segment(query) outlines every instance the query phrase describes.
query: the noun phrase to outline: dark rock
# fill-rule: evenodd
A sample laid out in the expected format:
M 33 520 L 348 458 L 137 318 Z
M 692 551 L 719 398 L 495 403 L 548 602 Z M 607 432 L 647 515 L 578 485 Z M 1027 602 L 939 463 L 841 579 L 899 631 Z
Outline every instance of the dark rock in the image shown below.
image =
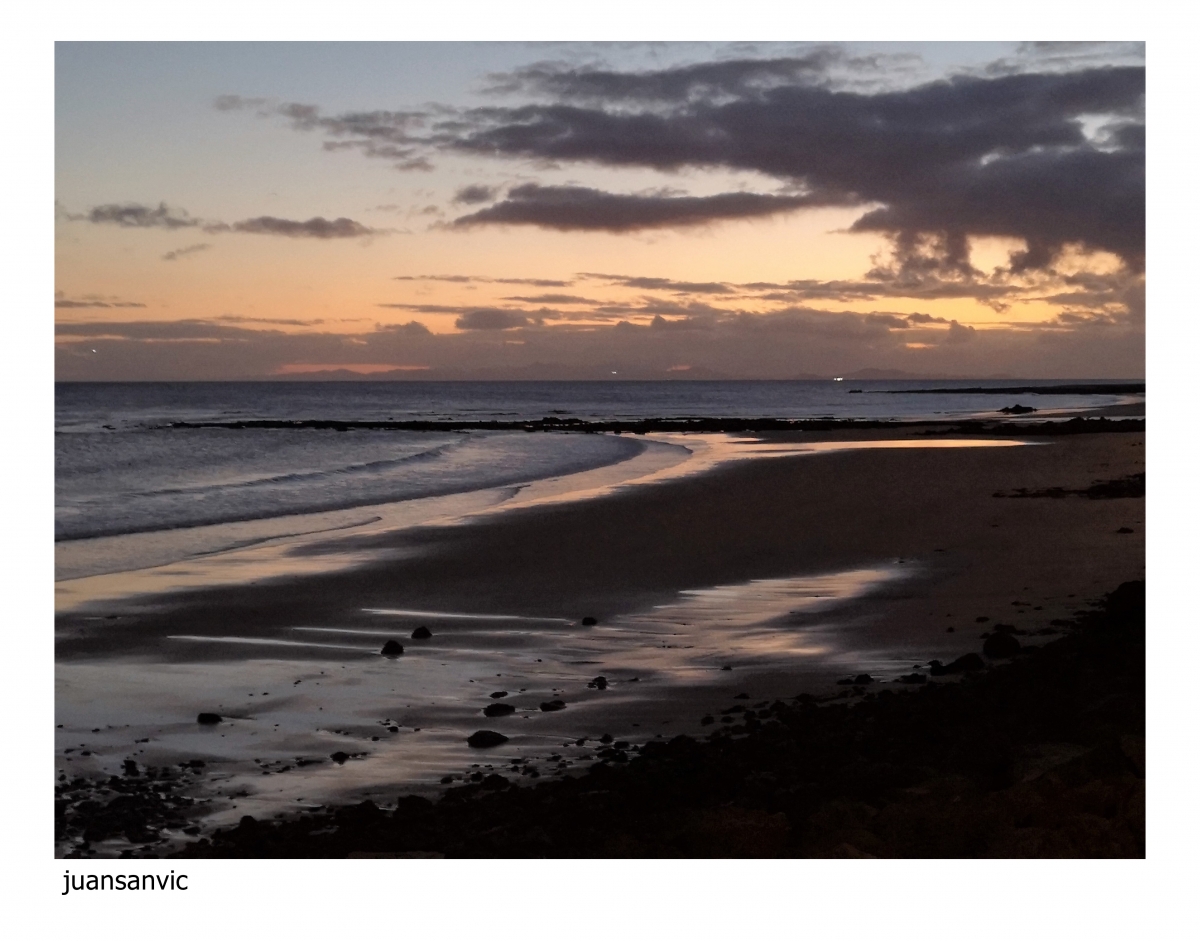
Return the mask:
M 934 676 L 953 674 L 984 669 L 985 664 L 978 654 L 970 653 L 958 658 L 946 666 L 938 660 L 929 661 L 930 673 Z
M 976 623 L 986 623 L 991 619 L 987 616 L 979 616 L 975 618 Z
M 338 751 L 331 754 L 330 759 L 339 765 L 344 764 L 346 760 L 350 757 L 346 752 Z
M 508 737 L 500 733 L 489 730 L 479 730 L 468 737 L 467 744 L 473 748 L 488 748 L 500 745 L 508 741 Z
M 715 720 L 713 716 L 709 715 L 705 715 L 700 721 L 700 725 L 704 726 L 713 724 Z
M 481 783 L 481 787 L 488 790 L 501 790 L 509 786 L 508 780 L 499 774 L 493 773 L 484 777 Z
M 136 761 L 127 758 L 123 763 L 124 774 L 128 776 L 138 776 L 139 773 Z
M 219 714 L 203 712 L 197 716 L 197 722 L 202 725 L 213 725 L 221 722 L 222 718 Z
M 582 626 L 594 626 L 598 623 L 596 617 L 586 616 L 581 619 Z
M 490 698 L 497 699 L 503 698 L 508 695 L 507 691 L 497 691 L 490 694 Z
M 983 654 L 992 659 L 999 659 L 1012 657 L 1020 651 L 1020 643 L 1015 637 L 1007 633 L 996 633 L 987 638 L 983 646 Z
M 860 674 L 854 677 L 854 683 L 857 685 L 865 685 L 874 681 L 870 674 Z
M 418 627 L 412 632 L 411 637 L 412 639 L 419 640 L 429 639 L 433 636 L 431 631 L 424 625 Z
M 541 711 L 548 712 L 559 711 L 566 708 L 566 703 L 558 699 L 557 699 L 546 702 L 541 702 L 540 707 Z
M 723 671 L 731 671 L 732 667 L 730 665 L 726 665 L 721 667 L 722 672 Z
M 895 681 L 905 684 L 922 684 L 926 683 L 928 679 L 924 674 L 916 673 L 912 673 L 900 677 Z
M 1115 532 L 1118 534 L 1131 534 L 1135 531 L 1128 527 L 1121 527 Z
M 605 733 L 600 737 L 599 741 L 603 744 L 609 744 L 613 742 L 613 737 L 610 733 Z
M 748 693 L 743 692 L 736 695 L 732 698 L 737 699 L 750 699 Z
M 1033 413 L 1037 411 L 1035 408 L 1018 404 L 1014 404 L 1013 406 L 1006 407 L 999 410 L 1001 413 L 1008 414 L 1026 414 Z
M 509 704 L 497 702 L 491 704 L 484 708 L 483 712 L 486 717 L 496 717 L 509 715 L 515 712 L 515 707 Z
M 403 655 L 404 651 L 403 646 L 393 639 L 386 642 L 381 651 L 381 655 L 391 657 Z
M 588 683 L 588 687 L 603 690 L 607 688 L 608 684 L 606 677 L 602 676 L 598 676 Z

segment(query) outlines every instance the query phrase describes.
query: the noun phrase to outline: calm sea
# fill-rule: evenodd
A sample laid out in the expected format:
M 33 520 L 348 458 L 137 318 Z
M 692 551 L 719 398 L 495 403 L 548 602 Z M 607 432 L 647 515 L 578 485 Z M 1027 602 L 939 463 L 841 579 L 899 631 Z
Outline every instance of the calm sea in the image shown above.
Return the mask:
M 644 451 L 646 443 L 623 436 L 483 431 L 459 432 L 356 431 L 349 433 L 311 429 L 168 428 L 173 421 L 232 421 L 242 419 L 425 420 L 526 420 L 552 416 L 590 420 L 680 417 L 920 419 L 988 414 L 1015 402 L 1054 409 L 1104 406 L 1124 400 L 1117 395 L 1067 395 L 911 394 L 915 389 L 977 387 L 981 382 L 846 381 L 664 382 L 374 382 L 59 384 L 56 388 L 56 541 L 161 531 L 362 506 L 478 490 L 568 474 L 629 460 Z

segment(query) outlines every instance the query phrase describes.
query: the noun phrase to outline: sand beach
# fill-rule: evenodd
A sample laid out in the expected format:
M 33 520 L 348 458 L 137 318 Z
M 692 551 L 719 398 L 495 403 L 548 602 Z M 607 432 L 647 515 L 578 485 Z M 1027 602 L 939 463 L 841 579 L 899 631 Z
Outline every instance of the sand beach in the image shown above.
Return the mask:
M 331 536 L 290 549 L 300 561 L 354 552 L 361 563 L 230 585 L 93 601 L 59 615 L 57 648 L 61 853 L 161 855 L 206 845 L 215 829 L 365 802 L 386 809 L 408 794 L 435 800 L 448 788 L 540 784 L 620 763 L 611 742 L 636 752 L 684 736 L 700 741 L 732 724 L 731 706 L 813 697 L 820 702 L 857 701 L 877 690 L 955 684 L 961 675 L 934 676 L 931 661 L 947 664 L 974 652 L 995 632 L 1011 634 L 1027 649 L 1058 639 L 1091 603 L 1144 574 L 1144 436 L 1123 424 L 1118 432 L 973 436 L 930 425 L 762 434 L 757 446 L 780 454 L 717 464 L 695 474 L 480 516 L 463 523 Z M 178 796 L 154 831 L 127 832 L 119 819 L 92 828 L 77 808 L 101 786 L 137 793 L 152 782 Z M 475 731 L 499 732 L 500 745 L 473 749 L 466 740 Z M 402 656 L 380 656 L 388 639 L 405 647 Z M 222 718 L 217 725 L 196 722 L 202 711 Z

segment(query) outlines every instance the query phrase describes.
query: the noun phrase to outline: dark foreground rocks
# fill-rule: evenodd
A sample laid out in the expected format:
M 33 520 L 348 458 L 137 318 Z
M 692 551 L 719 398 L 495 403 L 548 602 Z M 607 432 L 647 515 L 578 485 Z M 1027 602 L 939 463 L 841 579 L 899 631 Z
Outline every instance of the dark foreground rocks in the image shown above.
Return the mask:
M 495 747 L 508 741 L 508 737 L 500 733 L 489 730 L 479 730 L 468 737 L 467 744 L 473 748 L 486 748 Z
M 1010 661 L 980 670 L 974 661 L 962 665 L 961 678 L 865 694 L 855 701 L 824 704 L 804 695 L 790 702 L 754 703 L 704 741 L 681 735 L 668 742 L 649 741 L 632 758 L 615 748 L 588 774 L 518 788 L 496 773 L 475 784 L 449 788 L 437 802 L 405 795 L 391 808 L 365 803 L 219 831 L 186 848 L 184 856 L 239 857 L 321 857 L 419 855 L 530 857 L 753 856 L 930 857 L 1143 857 L 1144 851 L 1145 583 L 1125 583 L 1060 638 L 1040 648 L 1023 646 Z

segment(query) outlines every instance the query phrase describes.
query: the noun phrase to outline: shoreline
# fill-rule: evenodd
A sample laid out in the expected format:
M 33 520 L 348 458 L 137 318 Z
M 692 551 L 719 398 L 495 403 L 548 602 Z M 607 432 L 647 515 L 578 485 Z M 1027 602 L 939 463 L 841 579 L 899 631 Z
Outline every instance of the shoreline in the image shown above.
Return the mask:
M 920 426 L 962 434 L 1027 434 L 1050 435 L 1144 430 L 1144 419 L 1109 420 L 1107 410 L 1117 409 L 1115 415 L 1139 414 L 1136 404 L 1107 406 L 1056 413 L 1056 420 L 1011 422 L 1007 415 L 987 416 L 974 415 L 951 419 L 924 419 L 738 418 L 668 417 L 622 420 L 590 420 L 549 416 L 538 419 L 509 421 L 489 420 L 358 421 L 327 419 L 273 419 L 191 422 L 176 421 L 165 427 L 177 429 L 272 430 L 330 430 L 334 431 L 377 430 L 429 432 L 502 431 L 643 434 L 668 432 L 685 433 L 747 433 L 905 430 Z
M 873 560 L 917 572 L 836 608 L 830 618 L 801 619 L 791 630 L 848 643 L 844 662 L 831 655 L 773 670 L 747 663 L 699 685 L 643 677 L 637 687 L 619 685 L 632 678 L 618 671 L 607 693 L 582 688 L 606 665 L 578 666 L 562 712 L 529 715 L 540 732 L 518 750 L 523 757 L 552 754 L 565 742 L 606 732 L 634 742 L 698 731 L 698 720 L 736 693 L 756 701 L 793 696 L 804 689 L 830 692 L 877 650 L 888 663 L 869 669 L 887 680 L 933 658 L 948 662 L 978 646 L 977 614 L 1035 633 L 1073 615 L 1081 601 L 1141 574 L 1144 557 L 1141 501 L 1122 499 L 1006 499 L 1001 492 L 1086 489 L 1097 477 L 1120 478 L 1142 467 L 1141 434 L 1057 436 L 1050 448 L 848 451 L 820 456 L 736 463 L 654 488 L 634 488 L 592 501 L 530 508 L 465 527 L 378 537 L 392 558 L 361 569 L 286 582 L 185 595 L 164 604 L 123 606 L 117 620 L 96 626 L 60 619 L 62 668 L 101 661 L 221 664 L 233 655 L 228 648 L 169 650 L 168 634 L 213 634 L 213 624 L 238 624 L 247 637 L 269 639 L 296 623 L 339 624 L 350 630 L 378 629 L 378 623 L 348 610 L 347 599 L 358 609 L 398 607 L 437 611 L 516 612 L 532 617 L 596 616 L 604 627 L 695 588 L 854 570 Z M 343 801 L 352 800 L 355 776 L 389 792 L 385 742 L 370 742 L 372 722 L 346 727 L 364 757 L 336 767 L 327 760 L 333 746 L 312 756 L 347 781 Z M 498 764 L 470 752 L 447 731 L 440 755 L 468 764 Z M 153 743 L 129 755 L 137 763 L 157 764 Z M 345 653 L 347 666 L 375 664 L 379 655 Z M 568 770 L 538 757 L 531 766 L 551 775 Z M 202 782 L 230 765 L 211 755 Z M 585 748 L 562 754 L 574 775 Z M 562 677 L 529 695 L 546 702 Z M 174 744 L 183 747 L 196 736 L 181 726 Z M 505 721 L 479 718 L 478 728 L 500 728 Z M 664 533 L 671 533 L 669 555 L 657 547 Z M 470 719 L 470 701 L 460 707 L 459 725 Z M 1132 535 L 1111 535 L 1128 523 L 1139 527 Z M 185 705 L 193 724 L 200 697 Z M 438 789 L 431 769 L 426 794 Z

